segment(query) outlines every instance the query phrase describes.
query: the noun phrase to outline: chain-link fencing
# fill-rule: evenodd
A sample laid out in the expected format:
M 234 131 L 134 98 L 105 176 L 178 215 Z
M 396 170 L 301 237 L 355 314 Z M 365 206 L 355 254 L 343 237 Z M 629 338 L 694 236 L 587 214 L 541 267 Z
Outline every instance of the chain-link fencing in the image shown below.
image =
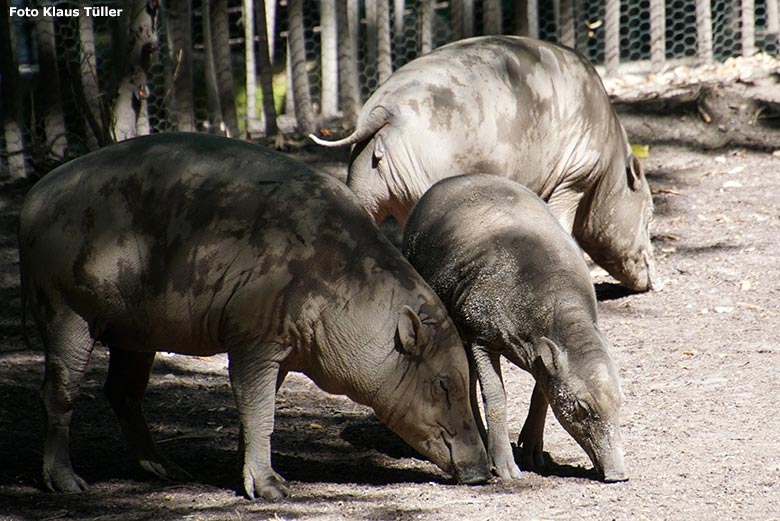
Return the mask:
M 301 9 L 308 89 L 314 117 L 338 118 L 344 115 L 345 71 L 355 71 L 360 104 L 388 74 L 421 54 L 458 38 L 484 34 L 524 34 L 573 46 L 609 74 L 620 74 L 624 66 L 655 72 L 683 61 L 703 63 L 759 53 L 778 55 L 778 0 L 519 0 L 507 1 L 489 0 L 300 0 L 260 2 L 256 0 L 164 0 L 107 0 L 98 5 L 121 10 L 119 16 L 87 16 L 85 7 L 98 6 L 97 2 L 72 1 L 47 3 L 30 0 L 0 0 L 6 11 L 0 32 L 3 58 L 1 113 L 4 125 L 0 140 L 0 180 L 44 173 L 61 162 L 108 143 L 140 134 L 181 130 L 211 131 L 245 138 L 262 132 L 261 121 L 272 116 L 262 111 L 262 89 L 255 83 L 271 75 L 275 111 L 282 131 L 294 133 L 297 122 L 288 41 L 292 8 Z M 247 65 L 246 34 L 254 37 L 253 53 L 269 52 L 270 71 Z M 265 18 L 267 49 L 256 48 L 260 17 Z M 344 41 L 334 38 L 338 31 L 349 31 L 351 53 L 343 53 Z M 352 60 L 347 68 L 336 67 L 333 60 Z M 247 33 L 246 20 L 255 20 Z

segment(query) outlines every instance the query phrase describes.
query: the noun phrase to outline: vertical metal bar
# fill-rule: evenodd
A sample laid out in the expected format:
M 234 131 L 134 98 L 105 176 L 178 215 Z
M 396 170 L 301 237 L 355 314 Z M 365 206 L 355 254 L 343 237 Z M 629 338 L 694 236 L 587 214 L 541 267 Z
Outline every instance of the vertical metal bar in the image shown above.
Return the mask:
M 483 34 L 502 34 L 502 23 L 501 2 L 498 0 L 485 0 L 483 3 Z
M 462 13 L 463 17 L 462 20 L 463 38 L 468 38 L 474 35 L 474 7 L 473 0 L 462 0 Z
M 268 38 L 269 57 L 272 64 L 274 62 L 275 50 L 275 39 L 277 4 L 277 0 L 265 0 L 267 40 Z
M 605 58 L 606 74 L 611 75 L 616 74 L 619 63 L 620 55 L 620 49 L 619 32 L 620 26 L 619 22 L 620 14 L 620 0 L 606 0 L 605 19 Z
M 321 98 L 321 115 L 326 118 L 332 117 L 336 114 L 338 107 L 338 58 L 336 16 L 336 0 L 321 0 L 320 18 L 321 34 L 320 56 L 322 71 L 321 85 L 322 91 Z
M 463 38 L 463 4 L 462 0 L 450 0 L 450 16 L 452 28 L 453 41 Z
M 651 54 L 651 62 L 654 70 L 661 70 L 665 61 L 665 32 L 666 28 L 665 23 L 665 0 L 650 0 L 650 32 Z
M 539 27 L 538 4 L 538 0 L 527 0 L 527 20 L 528 18 L 527 36 L 531 38 L 539 38 Z
M 742 0 L 741 18 L 742 22 L 742 28 L 741 32 L 742 36 L 742 55 L 746 57 L 754 55 L 756 51 L 755 42 L 755 0 Z
M 25 153 L 25 142 L 22 128 L 24 119 L 22 111 L 23 107 L 15 41 L 13 37 L 13 26 L 8 11 L 8 2 L 0 0 L 0 45 L 4 50 L 0 54 L 0 74 L 3 78 L 0 82 L 0 107 L 2 108 L 0 122 L 0 130 L 3 134 L 6 146 L 8 173 L 11 179 L 25 178 L 28 174 Z M 4 159 L 0 156 L 0 181 L 6 181 Z
M 697 32 L 698 52 L 699 58 L 705 62 L 711 62 L 713 58 L 712 31 L 712 19 L 711 4 L 710 0 L 696 0 L 696 24 Z
M 380 84 L 387 80 L 392 73 L 392 52 L 390 28 L 389 7 L 389 1 L 383 0 L 378 4 L 377 19 L 377 62 L 378 80 Z
M 558 42 L 574 49 L 575 45 L 574 7 L 574 0 L 559 0 L 558 21 L 557 20 Z
M 365 69 L 376 67 L 378 37 L 377 32 L 377 17 L 378 11 L 377 4 L 377 0 L 365 0 L 365 7 L 366 31 L 365 33 L 366 51 L 364 65 Z
M 88 110 L 94 118 L 100 118 L 100 92 L 98 84 L 97 67 L 97 61 L 95 49 L 95 40 L 93 18 L 86 16 L 78 16 L 79 36 L 80 58 L 80 75 L 82 87 Z M 86 138 L 87 144 L 90 149 L 94 149 L 98 147 L 99 141 L 93 129 L 89 130 L 89 125 L 86 132 Z
M 766 0 L 766 29 L 767 33 L 775 35 L 775 39 L 780 35 L 780 31 L 779 8 L 780 0 Z
M 356 60 L 358 60 L 360 55 L 359 48 L 359 30 L 360 24 L 358 0 L 346 0 L 348 13 L 350 38 L 351 39 L 352 47 Z M 345 0 L 336 0 L 340 2 Z
M 434 5 L 433 4 L 433 0 L 418 0 L 417 4 L 418 8 L 419 29 L 420 55 L 425 54 L 431 51 L 433 47 L 432 36 L 432 22 Z

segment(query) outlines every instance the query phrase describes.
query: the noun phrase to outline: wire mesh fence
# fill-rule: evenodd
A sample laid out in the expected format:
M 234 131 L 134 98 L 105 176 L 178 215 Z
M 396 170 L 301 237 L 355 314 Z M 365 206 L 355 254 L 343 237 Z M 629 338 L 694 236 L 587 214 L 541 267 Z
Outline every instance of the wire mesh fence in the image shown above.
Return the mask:
M 0 0 L 6 14 L 0 28 L 3 59 L 1 113 L 4 125 L 0 140 L 0 179 L 44 173 L 57 164 L 105 144 L 139 134 L 184 130 L 206 131 L 244 137 L 262 132 L 261 120 L 278 115 L 282 131 L 301 130 L 292 86 L 301 80 L 293 75 L 290 57 L 291 9 L 301 9 L 304 58 L 309 102 L 316 119 L 344 117 L 345 76 L 354 71 L 360 104 L 390 73 L 421 54 L 456 39 L 483 34 L 523 34 L 572 46 L 609 74 L 619 74 L 624 64 L 642 65 L 655 72 L 681 60 L 704 63 L 761 52 L 778 56 L 778 0 L 489 0 L 289 0 L 164 0 L 106 0 L 99 5 L 122 10 L 119 16 L 86 16 L 84 8 L 98 3 L 79 1 L 47 3 L 30 0 Z M 247 65 L 247 35 L 251 35 L 254 54 L 268 51 L 270 70 Z M 262 90 L 254 82 L 271 77 L 274 115 L 262 109 Z M 260 18 L 265 18 L 267 48 L 258 49 Z M 350 53 L 344 53 L 346 42 L 335 35 L 348 32 Z M 338 63 L 344 59 L 352 62 L 342 69 Z M 52 6 L 62 11 L 46 12 Z

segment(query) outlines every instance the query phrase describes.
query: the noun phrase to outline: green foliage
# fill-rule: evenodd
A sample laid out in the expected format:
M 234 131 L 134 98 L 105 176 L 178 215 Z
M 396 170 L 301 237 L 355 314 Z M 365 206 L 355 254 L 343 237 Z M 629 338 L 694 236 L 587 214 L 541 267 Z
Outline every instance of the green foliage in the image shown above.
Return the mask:
M 273 77 L 273 92 L 274 104 L 277 115 L 282 114 L 285 107 L 285 101 L 287 90 L 287 77 L 285 71 L 277 72 Z M 235 100 L 237 113 L 239 121 L 239 129 L 242 134 L 246 131 L 246 116 L 247 112 L 246 93 L 246 85 L 242 78 L 241 83 L 237 83 L 235 87 Z M 255 100 L 258 120 L 262 117 L 263 94 L 258 77 Z

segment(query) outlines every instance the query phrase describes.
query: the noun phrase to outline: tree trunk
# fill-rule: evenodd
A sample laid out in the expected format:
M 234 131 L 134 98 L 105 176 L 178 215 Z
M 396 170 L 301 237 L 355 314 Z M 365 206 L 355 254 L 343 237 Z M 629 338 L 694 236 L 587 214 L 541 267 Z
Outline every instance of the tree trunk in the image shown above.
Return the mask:
M 605 11 L 605 22 L 604 26 L 605 38 L 605 64 L 607 75 L 614 75 L 617 71 L 620 58 L 620 0 L 606 0 Z
M 755 0 L 741 0 L 741 24 L 742 28 L 741 35 L 742 56 L 749 57 L 756 53 L 755 40 Z
M 290 115 L 295 115 L 295 106 L 294 85 L 292 63 L 292 58 L 291 54 L 289 32 L 286 45 L 286 65 L 285 70 L 287 86 L 285 100 L 286 105 L 285 108 L 285 114 Z
M 321 114 L 323 118 L 331 118 L 336 115 L 338 108 L 338 58 L 337 39 L 336 0 L 320 0 L 321 12 L 320 24 L 321 30 L 320 34 L 321 40 L 321 69 L 322 73 L 321 84 Z
M 708 63 L 713 60 L 712 18 L 711 4 L 710 0 L 695 0 L 696 25 L 697 35 L 698 56 L 703 62 Z
M 5 15 L 8 11 L 8 0 L 0 0 L 0 48 L 4 49 L 0 54 L 0 95 L 0 110 L 6 147 L 8 170 L 9 176 L 14 179 L 27 177 L 27 167 L 24 154 L 25 148 L 23 138 L 23 106 L 18 79 L 18 66 L 15 59 L 16 54 L 11 35 L 12 30 L 10 17 Z M 4 162 L 0 156 L 0 173 L 5 173 Z
M 93 21 L 91 17 L 81 16 L 78 19 L 79 30 L 80 60 L 79 74 L 84 103 L 81 108 L 91 132 L 86 132 L 86 142 L 89 149 L 95 149 L 99 146 L 104 146 L 107 140 L 106 130 L 102 123 L 105 111 L 102 106 L 97 73 L 95 42 Z
M 367 77 L 371 78 L 375 77 L 377 58 L 377 47 L 378 43 L 377 32 L 377 2 L 380 0 L 365 0 L 365 18 L 366 22 L 365 33 L 365 56 L 363 64 L 363 69 L 366 73 Z
M 780 2 L 777 0 L 766 0 L 766 24 L 765 31 L 770 37 L 767 43 L 777 45 L 780 34 Z
M 228 14 L 228 5 L 227 0 L 210 0 L 210 17 L 212 32 L 213 55 L 219 102 L 222 113 L 222 119 L 226 128 L 227 137 L 238 137 L 239 133 L 235 101 L 235 90 L 232 65 L 232 58 L 229 40 L 230 36 Z
M 525 36 L 532 38 L 539 38 L 538 7 L 537 0 L 515 0 L 514 4 L 515 8 L 515 22 L 516 32 L 518 35 Z
M 269 137 L 278 133 L 276 109 L 274 104 L 273 81 L 273 68 L 271 59 L 272 53 L 267 30 L 269 26 L 274 25 L 268 23 L 265 16 L 268 12 L 266 0 L 260 0 L 256 4 L 258 42 L 259 58 L 259 70 L 262 93 L 263 93 L 263 120 L 265 124 L 265 135 Z M 272 0 L 268 3 L 275 4 L 275 0 Z
M 303 16 L 303 0 L 289 0 L 288 6 L 289 22 L 289 44 L 295 111 L 298 131 L 304 134 L 308 134 L 314 131 L 315 124 L 311 101 L 310 90 L 305 51 Z
M 418 0 L 417 4 L 418 8 L 419 28 L 420 55 L 430 53 L 433 47 L 432 34 L 433 4 L 433 0 Z
M 729 146 L 741 146 L 772 150 L 780 149 L 780 85 L 776 79 L 767 78 L 750 84 L 738 82 L 695 88 L 687 96 L 646 103 L 634 103 L 630 105 L 616 104 L 620 118 L 632 143 L 671 143 L 713 149 Z
M 393 8 L 393 29 L 395 34 L 395 38 L 397 41 L 402 39 L 404 27 L 405 9 L 405 0 L 394 0 Z
M 223 126 L 222 112 L 216 78 L 214 54 L 214 37 L 212 27 L 211 15 L 212 9 L 211 5 L 215 0 L 205 0 L 201 8 L 203 32 L 204 52 L 204 69 L 208 111 L 209 115 L 209 125 L 208 129 L 210 133 L 222 134 Z
M 462 38 L 468 38 L 474 36 L 474 9 L 473 0 L 461 0 L 462 4 Z
M 246 111 L 246 133 L 250 137 L 258 130 L 256 100 L 256 72 L 255 43 L 254 45 L 255 23 L 254 18 L 256 3 L 252 0 L 243 0 L 242 7 L 243 8 L 242 15 L 244 32 L 245 48 L 245 77 Z
M 346 0 L 349 24 L 349 34 L 353 52 L 356 62 L 359 61 L 360 53 L 360 42 L 359 38 L 360 20 L 359 0 Z M 355 66 L 357 68 L 357 62 Z
M 337 0 L 338 47 L 339 52 L 338 61 L 340 86 L 339 93 L 343 115 L 346 121 L 351 126 L 355 125 L 360 108 L 360 94 L 356 55 L 351 36 L 351 24 L 356 22 L 350 18 L 347 2 L 342 0 Z
M 192 59 L 192 31 L 191 0 L 169 0 L 163 3 L 165 10 L 163 18 L 166 24 L 169 42 L 168 46 L 173 64 L 173 102 L 177 131 L 190 132 L 196 129 L 194 110 Z
M 60 162 L 64 160 L 67 146 L 67 136 L 60 89 L 59 72 L 57 64 L 56 46 L 53 17 L 40 16 L 35 22 L 38 44 L 40 73 L 36 90 L 36 112 L 42 115 L 45 133 L 45 141 L 42 145 L 46 154 L 52 156 Z
M 558 42 L 573 49 L 575 45 L 575 27 L 574 4 L 574 0 L 559 0 L 558 35 Z
M 662 69 L 665 61 L 666 49 L 665 37 L 666 27 L 665 0 L 650 0 L 650 33 L 651 61 L 654 71 L 658 71 Z
M 266 20 L 266 30 L 270 62 L 273 63 L 274 61 L 276 49 L 275 50 L 276 34 L 277 6 L 277 0 L 272 0 L 268 1 L 264 1 L 265 9 L 264 19 Z
M 377 9 L 377 68 L 379 85 L 387 80 L 392 73 L 392 54 L 389 13 L 389 0 L 378 0 Z
M 454 42 L 463 38 L 463 0 L 450 0 L 450 13 L 452 36 Z
M 157 37 L 153 29 L 152 18 L 157 13 L 149 14 L 146 0 L 128 0 L 125 8 L 130 15 L 126 18 L 130 25 L 116 24 L 114 36 L 116 43 L 114 56 L 126 56 L 126 60 L 122 65 L 117 83 L 117 95 L 112 109 L 113 123 L 112 131 L 114 139 L 118 141 L 149 133 L 149 124 L 146 104 L 148 96 L 147 77 L 153 53 L 157 46 Z M 118 35 L 116 31 L 128 31 Z
M 500 0 L 485 0 L 484 5 L 484 19 L 483 23 L 484 27 L 484 34 L 488 35 L 493 34 L 502 34 L 502 27 L 501 4 Z

